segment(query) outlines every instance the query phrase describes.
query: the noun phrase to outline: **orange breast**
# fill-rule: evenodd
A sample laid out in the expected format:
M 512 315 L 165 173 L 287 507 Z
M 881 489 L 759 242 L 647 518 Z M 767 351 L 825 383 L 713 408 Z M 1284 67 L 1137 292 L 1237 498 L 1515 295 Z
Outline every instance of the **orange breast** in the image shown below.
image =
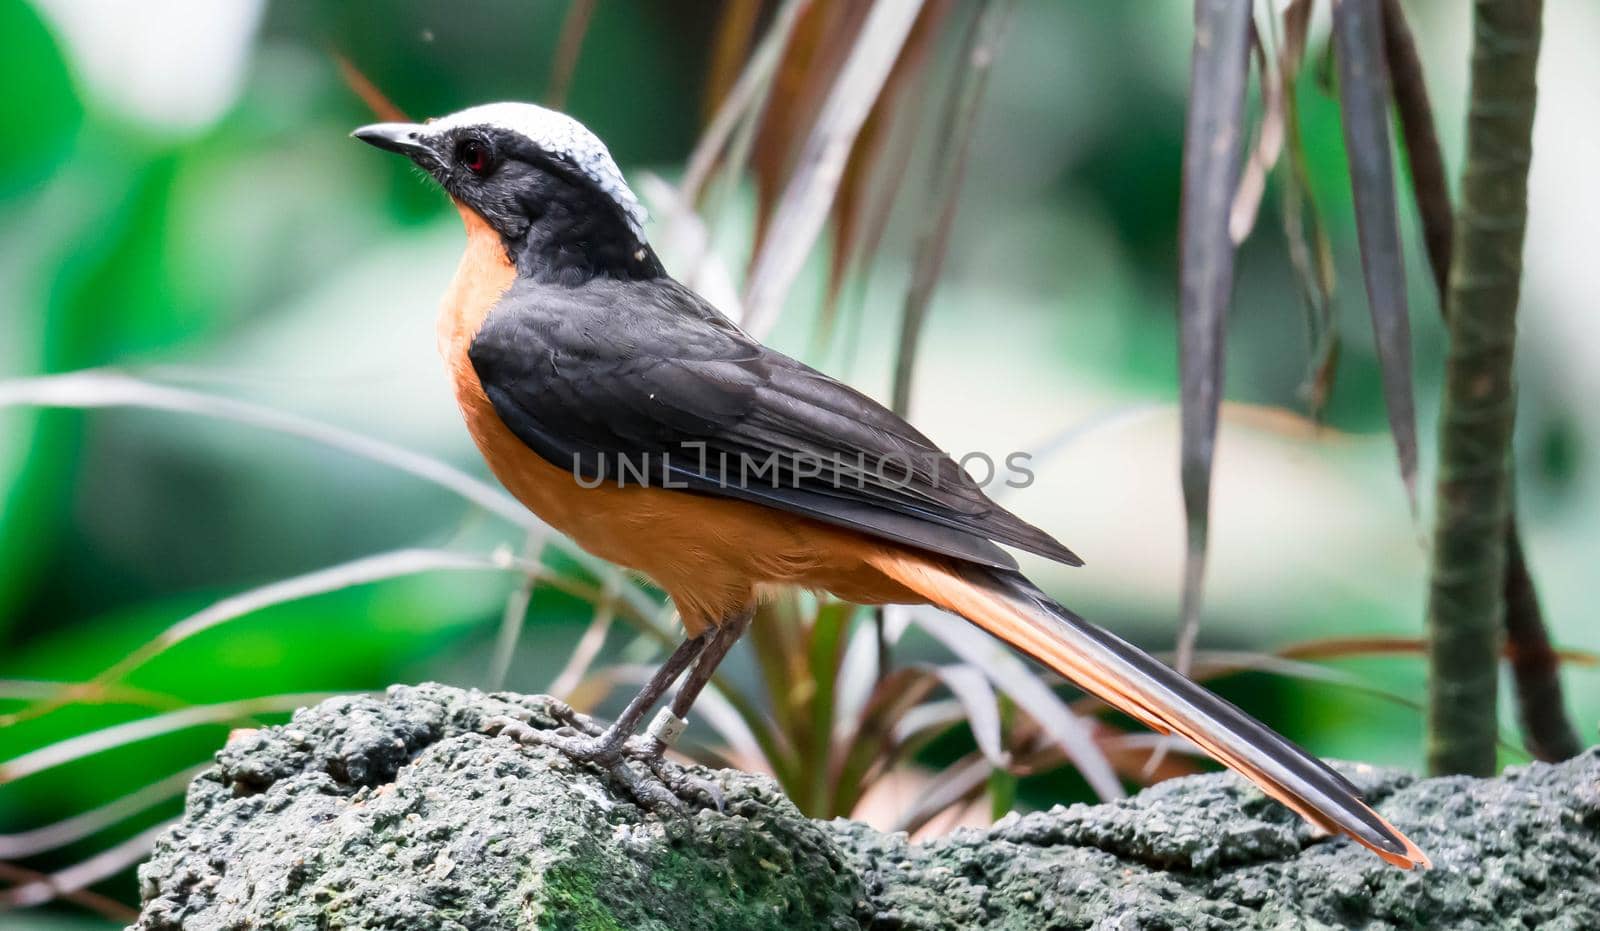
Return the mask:
M 691 635 L 745 608 L 766 586 L 791 584 L 829 592 L 862 603 L 919 600 L 908 590 L 882 575 L 865 556 L 886 548 L 861 535 L 752 504 L 659 488 L 583 487 L 569 471 L 551 464 L 526 447 L 500 419 L 484 392 L 468 356 L 472 338 L 516 276 L 497 233 L 473 211 L 458 205 L 467 228 L 468 245 L 442 306 L 438 324 L 438 340 L 467 428 L 495 475 L 525 506 L 594 555 L 646 574 L 672 597 Z

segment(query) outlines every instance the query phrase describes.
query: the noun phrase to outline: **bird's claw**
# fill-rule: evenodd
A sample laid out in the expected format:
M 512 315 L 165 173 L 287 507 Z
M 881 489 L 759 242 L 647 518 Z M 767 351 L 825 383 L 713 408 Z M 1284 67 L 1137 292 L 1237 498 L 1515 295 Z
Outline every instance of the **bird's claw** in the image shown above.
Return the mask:
M 703 807 L 713 809 L 721 814 L 726 812 L 726 798 L 720 787 L 710 780 L 697 777 L 680 767 L 666 765 L 666 761 L 659 756 L 652 756 L 644 759 L 645 764 L 649 767 L 656 780 L 678 799 L 686 801 L 696 798 Z
M 605 729 L 594 721 L 580 714 L 567 703 L 556 698 L 549 698 L 545 701 L 543 709 L 548 716 L 565 726 L 591 737 L 598 738 L 605 734 Z
M 679 816 L 686 814 L 685 799 L 681 798 L 652 768 L 647 768 L 646 773 L 641 773 L 627 763 L 620 760 L 608 767 L 611 775 L 624 786 L 640 807 L 653 813 L 669 812 Z
M 525 746 L 537 745 L 550 747 L 575 762 L 587 763 L 605 771 L 624 787 L 642 809 L 655 813 L 667 811 L 680 816 L 686 813 L 686 804 L 700 803 L 721 813 L 725 808 L 725 798 L 717 786 L 666 764 L 659 742 L 646 738 L 633 738 L 619 746 L 603 739 L 605 731 L 581 725 L 589 723 L 576 719 L 569 725 L 583 736 L 539 729 L 509 716 L 497 716 L 486 721 L 484 728 L 488 734 L 507 737 Z M 646 771 L 642 773 L 628 764 L 630 760 L 642 764 Z M 561 718 L 560 713 L 552 709 L 552 717 Z

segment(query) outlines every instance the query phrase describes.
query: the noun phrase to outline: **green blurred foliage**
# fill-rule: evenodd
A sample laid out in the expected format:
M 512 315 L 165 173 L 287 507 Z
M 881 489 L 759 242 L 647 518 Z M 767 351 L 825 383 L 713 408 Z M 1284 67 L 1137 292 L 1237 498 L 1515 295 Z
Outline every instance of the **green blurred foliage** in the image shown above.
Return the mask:
M 432 336 L 426 325 L 458 237 L 448 205 L 400 160 L 379 157 L 344 138 L 371 115 L 341 80 L 332 53 L 343 54 L 404 111 L 418 118 L 493 99 L 541 97 L 566 3 L 288 0 L 270 5 L 251 38 L 237 99 L 197 129 L 155 126 L 106 101 L 72 62 L 61 33 L 23 0 L 0 0 L 0 328 L 0 379 L 102 366 L 182 368 L 180 383 L 335 422 L 483 473 L 442 396 L 438 407 L 411 408 Z M 413 544 L 481 551 L 520 544 L 522 534 L 439 489 L 365 461 L 242 426 L 147 411 L 0 410 L 0 679 L 81 681 L 179 619 L 227 594 L 374 552 Z M 931 368 L 919 378 L 1001 398 L 1060 391 L 1068 374 L 1099 384 L 1119 405 L 1176 398 L 1175 255 L 1187 26 L 1183 9 L 1153 19 L 1142 5 L 1032 1 L 1024 9 L 994 86 L 994 116 L 978 146 L 948 274 L 951 295 L 982 295 L 982 306 L 943 304 L 930 325 L 935 342 L 1014 330 L 1006 359 L 965 358 L 961 371 Z M 370 689 L 428 678 L 480 686 L 511 577 L 494 573 L 436 573 L 289 603 L 210 630 L 135 672 L 127 684 L 190 704 L 292 692 Z M 626 171 L 677 172 L 699 132 L 716 4 L 599 3 L 567 105 L 606 141 Z M 1297 411 L 1307 365 L 1303 313 L 1279 228 L 1275 186 L 1241 255 L 1229 354 L 1228 397 Z M 1355 254 L 1337 102 L 1308 79 L 1299 102 L 1316 203 L 1336 243 L 1343 358 L 1325 419 L 1338 431 L 1381 432 L 1385 421 Z M 1377 593 L 1330 573 L 1284 580 L 1269 593 L 1220 600 L 1205 641 L 1234 649 L 1264 649 L 1316 635 L 1416 631 L 1420 586 Z M 1359 692 L 1263 674 L 1224 680 L 1220 691 L 1321 753 L 1406 765 L 1417 760 L 1417 714 Z M 72 815 L 204 758 L 227 732 L 221 725 L 192 729 L 98 755 L 0 789 L 0 834 Z M 1535 375 L 1524 398 L 1524 515 L 1554 523 L 1588 487 L 1585 426 L 1556 387 Z M 540 589 L 508 685 L 531 691 L 548 686 L 591 613 L 583 601 Z M 861 313 L 861 358 L 881 372 L 915 233 L 898 224 Z M 135 705 L 74 705 L 0 731 L 0 759 L 151 713 Z M 1153 611 L 1148 593 L 1100 588 L 1074 601 L 1102 622 L 1155 649 L 1169 644 L 1175 604 Z M 1441 346 L 1427 274 L 1412 265 L 1419 410 L 1434 408 Z M 1032 806 L 1092 797 L 1078 774 L 1068 770 L 993 787 Z M 1366 493 L 1403 507 L 1382 445 L 1374 455 L 1328 453 Z M 177 800 L 28 866 L 57 869 L 174 813 Z M 1400 694 L 1421 695 L 1420 662 L 1384 656 L 1345 667 Z M 971 751 L 969 736 L 954 732 L 922 754 L 933 765 Z M 390 284 L 426 254 L 427 294 Z M 130 871 L 96 888 L 131 902 Z M 1033 442 L 1071 424 L 1048 421 L 1009 442 Z M 16 927 L 101 926 L 33 915 Z M 390 364 L 376 348 L 401 344 L 420 349 Z M 803 328 L 813 308 L 800 305 L 779 335 Z M 931 643 L 911 637 L 906 658 L 936 655 Z M 580 577 L 578 567 L 553 556 L 551 566 Z M 0 698 L 0 715 L 26 704 Z

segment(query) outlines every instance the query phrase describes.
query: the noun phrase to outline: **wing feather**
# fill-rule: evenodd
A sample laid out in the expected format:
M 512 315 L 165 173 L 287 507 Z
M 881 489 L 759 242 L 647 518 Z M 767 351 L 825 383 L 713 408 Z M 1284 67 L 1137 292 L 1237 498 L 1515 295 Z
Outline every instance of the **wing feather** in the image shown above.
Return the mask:
M 533 451 L 560 467 L 613 481 L 672 480 L 698 492 L 747 500 L 972 562 L 1006 569 L 1016 564 L 997 542 L 1075 565 L 1081 561 L 1059 542 L 992 502 L 953 460 L 907 422 L 862 393 L 750 339 L 692 292 L 666 279 L 649 282 L 592 281 L 577 289 L 520 281 L 498 302 L 474 340 L 468 355 L 501 420 Z

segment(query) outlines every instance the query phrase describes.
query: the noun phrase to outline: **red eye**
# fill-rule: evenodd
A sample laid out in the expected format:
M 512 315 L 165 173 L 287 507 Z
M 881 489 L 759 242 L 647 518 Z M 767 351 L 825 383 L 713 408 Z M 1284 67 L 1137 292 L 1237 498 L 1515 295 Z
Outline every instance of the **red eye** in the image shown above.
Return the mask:
M 476 175 L 485 175 L 491 167 L 491 158 L 486 146 L 474 140 L 467 140 L 459 147 L 457 155 L 459 162 Z

